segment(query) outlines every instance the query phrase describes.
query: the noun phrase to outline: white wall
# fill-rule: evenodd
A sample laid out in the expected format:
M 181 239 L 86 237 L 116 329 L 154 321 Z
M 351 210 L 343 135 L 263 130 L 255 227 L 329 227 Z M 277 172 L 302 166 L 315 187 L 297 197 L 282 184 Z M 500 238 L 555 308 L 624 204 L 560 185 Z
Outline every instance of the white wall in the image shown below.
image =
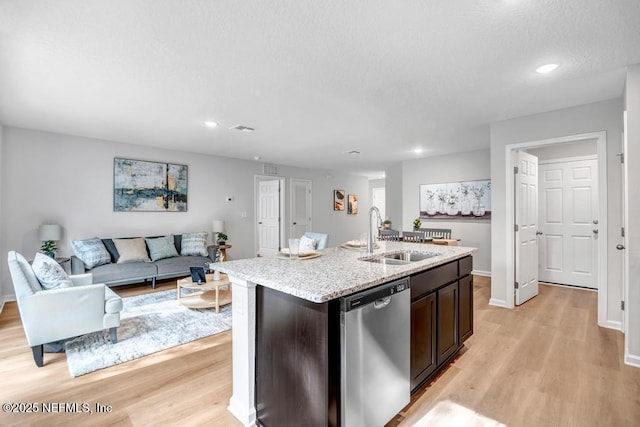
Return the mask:
M 408 231 L 412 229 L 414 219 L 419 216 L 419 185 L 424 184 L 432 184 L 487 179 L 491 176 L 489 150 L 479 150 L 481 151 L 466 152 L 443 156 L 430 157 L 402 162 L 403 175 L 402 180 L 403 185 L 402 204 L 402 224 L 394 223 L 394 228 Z M 475 247 L 479 249 L 474 255 L 474 272 L 490 275 L 491 267 L 491 220 L 453 220 L 452 221 L 440 220 L 422 221 L 422 228 L 452 228 L 452 236 L 461 239 L 460 245 L 464 246 Z
M 71 255 L 69 240 L 93 237 L 114 237 L 141 236 L 198 231 L 211 232 L 212 219 L 224 219 L 232 248 L 228 253 L 231 260 L 254 256 L 254 175 L 262 173 L 262 164 L 257 162 L 152 148 L 137 145 L 7 127 L 5 127 L 2 154 L 2 195 L 0 252 L 6 254 L 8 250 L 17 250 L 30 259 L 40 247 L 37 234 L 38 226 L 45 222 L 60 223 L 64 229 L 63 239 L 59 244 L 58 255 Z M 118 157 L 185 164 L 189 165 L 188 212 L 182 213 L 147 212 L 113 212 L 113 157 Z M 280 166 L 278 170 L 280 177 L 312 179 L 313 192 L 312 209 L 314 230 L 330 233 L 330 245 L 336 245 L 342 241 L 356 238 L 366 230 L 366 214 L 347 215 L 345 211 L 333 212 L 333 188 L 345 189 L 348 194 L 358 194 L 360 211 L 365 213 L 369 207 L 368 180 L 364 177 L 337 173 Z M 14 294 L 8 273 L 4 269 L 2 276 L 5 295 Z M 289 207 L 286 205 L 284 223 L 287 230 Z M 225 196 L 234 196 L 234 201 L 229 203 L 225 201 Z M 241 218 L 242 211 L 247 213 L 247 218 Z M 285 187 L 289 188 L 288 178 Z
M 3 175 L 3 127 L 0 123 L 0 194 L 4 194 L 3 181 L 2 177 Z M 3 202 L 3 197 L 0 196 L 0 248 L 2 248 L 4 237 L 5 236 L 2 218 L 3 218 L 3 208 L 2 210 Z M 0 313 L 4 305 L 4 294 L 5 296 L 4 288 L 1 281 L 0 284 Z M 0 261 L 0 279 L 4 277 L 4 273 L 6 262 L 4 261 Z M 0 250 L 0 255 L 7 252 L 3 250 Z
M 545 147 L 525 150 L 527 152 L 537 157 L 539 161 L 568 158 L 585 156 L 597 154 L 597 140 L 588 140 L 586 141 L 569 143 L 557 144 Z
M 385 208 L 386 212 L 386 217 L 392 221 L 392 229 L 402 225 L 403 211 L 402 213 L 403 183 L 403 168 L 402 163 L 397 163 L 385 171 L 385 200 L 386 204 Z
M 628 230 L 626 244 L 629 260 L 629 274 L 627 312 L 627 333 L 625 337 L 627 350 L 626 361 L 640 367 L 640 288 L 638 284 L 640 275 L 640 192 L 636 186 L 640 181 L 640 168 L 632 166 L 640 160 L 640 64 L 629 68 L 627 76 L 625 99 L 627 114 L 627 145 L 626 160 L 628 167 Z
M 513 306 L 513 296 L 507 294 L 512 287 L 507 285 L 506 270 L 506 251 L 507 233 L 512 231 L 506 229 L 505 182 L 506 171 L 509 165 L 505 158 L 505 145 L 601 131 L 606 131 L 607 145 L 607 160 L 608 224 L 609 247 L 607 251 L 608 269 L 607 321 L 614 323 L 621 321 L 620 301 L 621 297 L 621 278 L 622 258 L 620 252 L 615 249 L 617 242 L 615 236 L 619 236 L 621 224 L 620 208 L 621 204 L 620 183 L 620 167 L 617 156 L 621 149 L 622 117 L 622 99 L 615 99 L 606 101 L 493 123 L 491 128 L 492 227 L 491 237 L 492 243 L 491 269 L 492 273 L 492 303 L 498 305 Z

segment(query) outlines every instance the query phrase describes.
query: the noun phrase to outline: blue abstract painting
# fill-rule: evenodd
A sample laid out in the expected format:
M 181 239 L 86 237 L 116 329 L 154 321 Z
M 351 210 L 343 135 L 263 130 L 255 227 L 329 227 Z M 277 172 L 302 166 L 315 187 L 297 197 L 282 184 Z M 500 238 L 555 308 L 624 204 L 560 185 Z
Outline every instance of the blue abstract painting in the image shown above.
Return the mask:
M 188 165 L 183 165 L 118 158 L 114 158 L 114 211 L 121 212 L 139 211 L 156 212 L 187 212 L 187 193 Z

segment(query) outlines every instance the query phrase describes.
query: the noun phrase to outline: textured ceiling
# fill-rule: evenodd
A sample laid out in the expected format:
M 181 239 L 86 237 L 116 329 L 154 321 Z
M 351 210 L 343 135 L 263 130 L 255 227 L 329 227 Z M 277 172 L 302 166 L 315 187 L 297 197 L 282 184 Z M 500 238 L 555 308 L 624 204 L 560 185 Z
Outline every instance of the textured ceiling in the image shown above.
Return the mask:
M 393 162 L 418 157 L 412 150 L 421 146 L 427 156 L 489 147 L 489 122 L 618 97 L 623 93 L 626 65 L 640 63 L 640 0 L 474 0 L 440 1 L 324 0 L 320 1 L 68 0 L 36 1 L 0 1 L 0 122 L 7 125 L 246 159 L 260 156 L 262 162 L 346 171 L 374 176 Z M 554 61 L 562 66 L 549 76 L 535 73 L 536 67 Z M 236 123 L 256 128 L 252 134 L 227 129 Z M 204 120 L 215 120 L 222 125 L 215 129 L 203 127 Z M 359 155 L 344 154 L 351 150 L 361 151 Z

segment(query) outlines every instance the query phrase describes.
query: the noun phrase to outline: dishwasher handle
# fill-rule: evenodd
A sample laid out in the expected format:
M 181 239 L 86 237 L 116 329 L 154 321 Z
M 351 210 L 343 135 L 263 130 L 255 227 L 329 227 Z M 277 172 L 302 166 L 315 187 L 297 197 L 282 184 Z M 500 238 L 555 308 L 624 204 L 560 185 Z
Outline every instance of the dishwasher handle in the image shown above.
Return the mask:
M 389 305 L 391 301 L 391 296 L 389 296 L 378 300 L 374 302 L 374 309 L 379 310 L 377 309 L 381 309 Z

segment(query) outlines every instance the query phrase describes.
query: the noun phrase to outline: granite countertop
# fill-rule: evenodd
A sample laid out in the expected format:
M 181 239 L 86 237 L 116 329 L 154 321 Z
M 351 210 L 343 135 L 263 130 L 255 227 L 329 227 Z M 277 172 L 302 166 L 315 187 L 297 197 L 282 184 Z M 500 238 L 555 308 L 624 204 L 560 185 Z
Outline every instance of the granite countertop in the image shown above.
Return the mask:
M 358 260 L 367 256 L 364 250 L 347 249 L 342 247 L 332 247 L 319 251 L 321 256 L 310 259 L 291 260 L 274 256 L 228 261 L 215 265 L 218 270 L 231 276 L 273 289 L 313 302 L 320 303 L 376 286 L 380 284 L 431 268 L 474 253 L 478 249 L 469 247 L 434 245 L 417 243 L 381 241 L 378 248 L 374 251 L 374 255 L 405 250 L 435 253 L 439 255 L 428 259 L 403 265 L 386 265 Z

